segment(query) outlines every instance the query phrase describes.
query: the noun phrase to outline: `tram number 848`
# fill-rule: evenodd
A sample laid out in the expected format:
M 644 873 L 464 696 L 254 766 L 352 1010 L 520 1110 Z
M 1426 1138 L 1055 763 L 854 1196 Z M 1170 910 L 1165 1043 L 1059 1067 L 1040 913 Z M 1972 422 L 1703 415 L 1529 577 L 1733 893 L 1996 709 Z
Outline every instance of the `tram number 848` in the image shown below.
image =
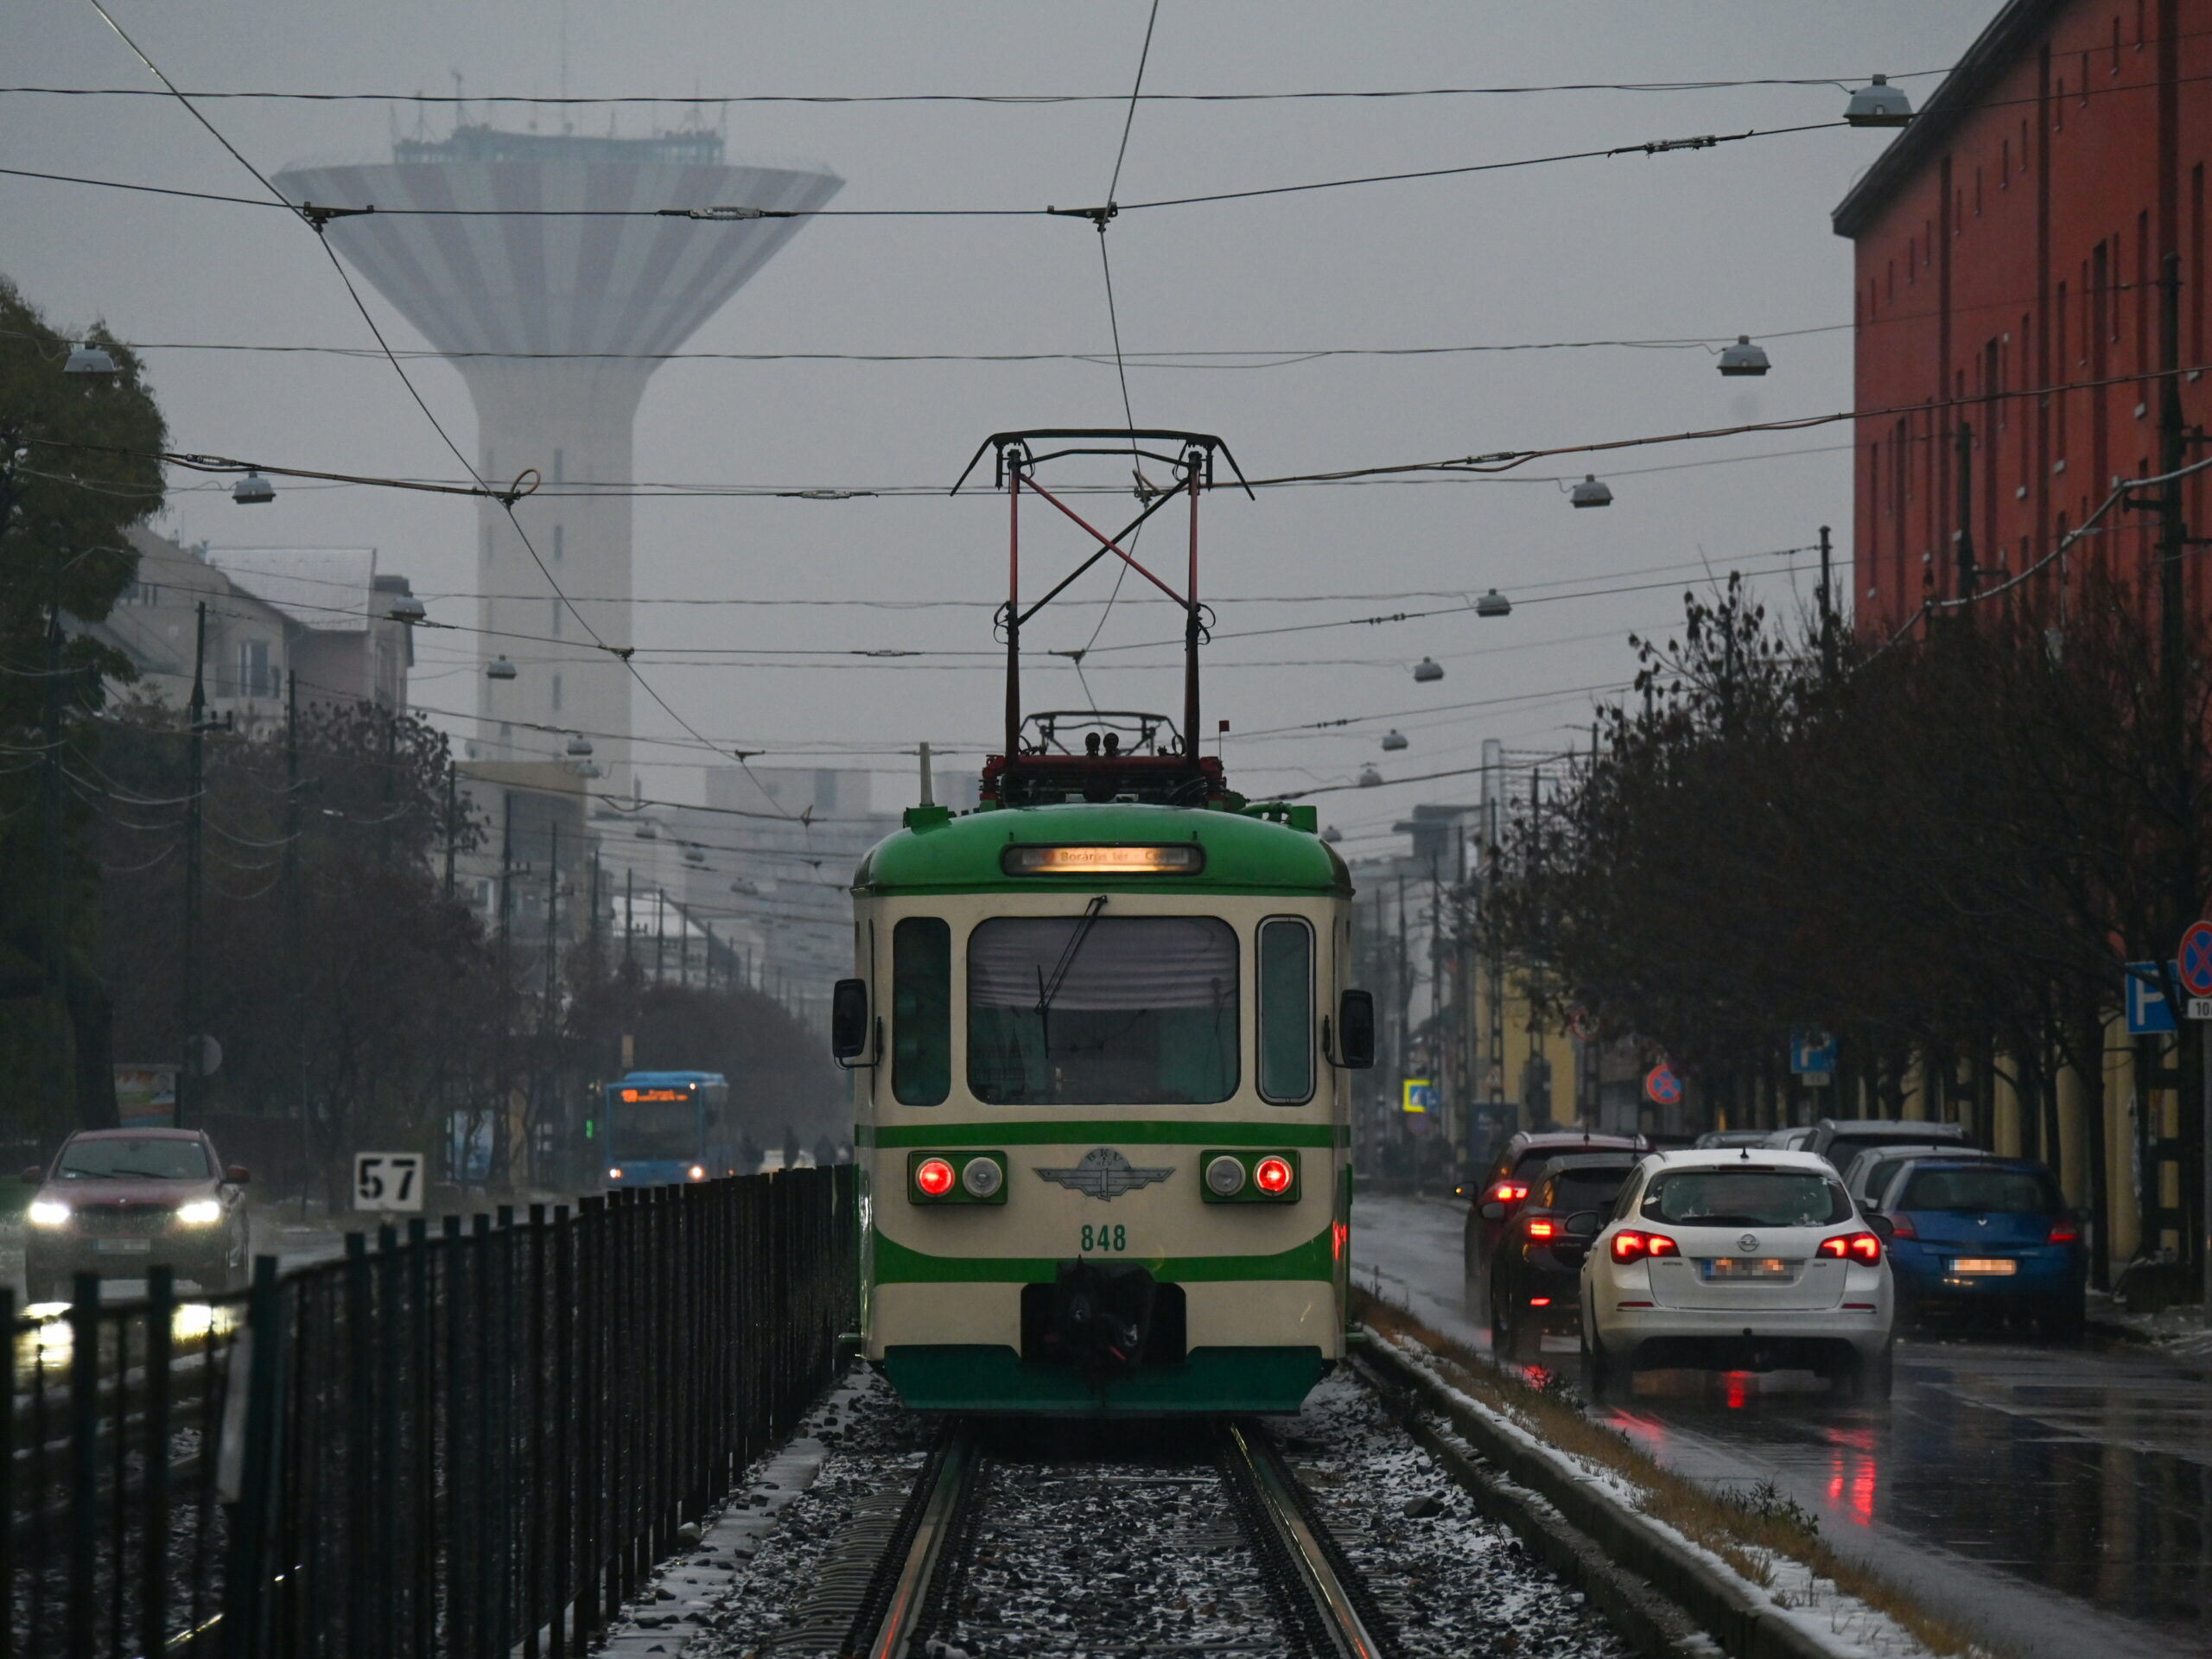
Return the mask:
M 1081 1229 L 1081 1249 L 1085 1252 L 1119 1252 L 1127 1250 L 1126 1226 L 1100 1224 L 1096 1226 L 1085 1225 Z

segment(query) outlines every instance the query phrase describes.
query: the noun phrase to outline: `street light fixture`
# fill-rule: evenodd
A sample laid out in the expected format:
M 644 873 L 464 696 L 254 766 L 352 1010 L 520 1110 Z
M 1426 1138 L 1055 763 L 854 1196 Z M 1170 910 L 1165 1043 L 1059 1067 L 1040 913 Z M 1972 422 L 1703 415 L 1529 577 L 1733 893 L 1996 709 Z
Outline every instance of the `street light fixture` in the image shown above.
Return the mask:
M 1416 683 L 1431 683 L 1440 681 L 1445 676 L 1445 670 L 1432 658 L 1425 657 L 1413 670 L 1413 677 Z
M 594 747 L 589 740 L 579 734 L 572 735 L 566 746 L 566 753 L 572 759 L 581 760 L 589 758 L 594 753 Z
M 275 492 L 269 480 L 257 471 L 250 470 L 234 486 L 232 493 L 234 502 L 238 505 L 264 505 L 274 500 Z
M 86 341 L 73 347 L 64 365 L 64 373 L 73 375 L 112 375 L 118 372 L 118 366 L 110 353 Z
M 1493 588 L 1485 592 L 1478 601 L 1475 607 L 1477 614 L 1481 617 L 1502 617 L 1511 613 L 1512 605 L 1509 598 L 1497 589 Z
M 391 604 L 388 613 L 391 620 L 410 625 L 423 622 L 427 615 L 426 607 L 421 599 L 410 594 L 397 596 Z
M 1719 372 L 1725 376 L 1764 376 L 1769 372 L 1770 363 L 1767 353 L 1763 347 L 1750 341 L 1747 335 L 1740 335 L 1736 343 L 1723 349 L 1719 359 Z
M 1409 740 L 1399 730 L 1392 728 L 1381 740 L 1381 747 L 1386 752 L 1402 751 L 1409 747 Z
M 1900 127 L 1909 124 L 1914 115 L 1909 99 L 1902 91 L 1889 85 L 1885 75 L 1878 73 L 1872 76 L 1871 86 L 1852 92 L 1845 113 L 1845 121 L 1854 127 Z
M 1340 843 L 1344 838 L 1341 830 L 1332 824 L 1325 827 L 1321 833 L 1320 839 L 1325 843 L 1332 845 Z
M 1382 784 L 1384 780 L 1379 770 L 1371 762 L 1363 766 L 1357 779 L 1357 786 L 1363 788 L 1377 786 Z
M 499 655 L 486 665 L 485 672 L 486 679 L 497 681 L 511 681 L 518 678 L 518 671 L 515 665 L 503 655 Z
M 1571 504 L 1576 508 L 1604 507 L 1611 505 L 1613 497 L 1609 486 L 1591 474 L 1587 474 L 1583 481 L 1573 486 L 1570 493 Z

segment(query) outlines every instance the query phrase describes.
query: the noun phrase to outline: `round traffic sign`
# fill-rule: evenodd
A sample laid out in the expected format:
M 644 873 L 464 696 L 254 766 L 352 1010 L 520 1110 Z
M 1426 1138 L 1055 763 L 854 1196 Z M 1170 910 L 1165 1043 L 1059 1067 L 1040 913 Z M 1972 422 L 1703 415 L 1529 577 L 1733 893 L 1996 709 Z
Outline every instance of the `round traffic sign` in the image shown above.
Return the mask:
M 2212 923 L 2202 920 L 2193 923 L 2183 934 L 2177 955 L 2177 971 L 2182 984 L 2194 997 L 2212 997 Z
M 1652 1068 L 1644 1078 L 1644 1091 L 1650 1101 L 1659 1105 L 1670 1105 L 1681 1101 L 1683 1087 L 1681 1080 L 1667 1065 L 1662 1064 Z

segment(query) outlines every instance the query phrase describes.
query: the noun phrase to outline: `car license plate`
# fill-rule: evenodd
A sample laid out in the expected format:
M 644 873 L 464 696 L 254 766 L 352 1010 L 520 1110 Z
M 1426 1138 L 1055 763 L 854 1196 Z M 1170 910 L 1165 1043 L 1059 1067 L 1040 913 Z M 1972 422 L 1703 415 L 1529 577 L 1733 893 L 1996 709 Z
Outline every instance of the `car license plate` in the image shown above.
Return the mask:
M 150 1240 L 141 1238 L 103 1238 L 93 1241 L 94 1250 L 99 1253 L 134 1254 L 145 1254 L 150 1251 Z
M 2005 1258 L 1957 1258 L 1951 1262 L 1951 1272 L 1962 1275 L 2006 1276 L 2017 1274 L 2018 1264 L 2015 1260 Z
M 1707 1279 L 1765 1278 L 1786 1276 L 1791 1270 L 1791 1264 L 1784 1260 L 1774 1258 L 1740 1258 L 1725 1257 L 1707 1259 L 1701 1263 L 1704 1277 Z

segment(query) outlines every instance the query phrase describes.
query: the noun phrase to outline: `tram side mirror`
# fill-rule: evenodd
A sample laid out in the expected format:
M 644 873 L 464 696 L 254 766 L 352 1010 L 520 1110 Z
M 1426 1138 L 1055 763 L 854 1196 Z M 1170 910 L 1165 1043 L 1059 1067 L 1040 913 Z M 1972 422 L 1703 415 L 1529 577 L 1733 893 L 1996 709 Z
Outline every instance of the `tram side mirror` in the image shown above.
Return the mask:
M 1866 1220 L 1870 1229 L 1886 1243 L 1894 1239 L 1897 1229 L 1893 1219 L 1883 1213 L 1876 1211 L 1866 1214 Z
M 842 1061 L 855 1058 L 866 1051 L 868 1023 L 868 999 L 866 982 L 856 977 L 838 980 L 834 986 L 831 1014 L 831 1045 L 834 1057 Z
M 1374 997 L 1370 991 L 1347 988 L 1341 994 L 1338 1023 L 1338 1064 L 1347 1069 L 1369 1069 L 1374 1065 L 1376 1027 Z
M 1582 1211 L 1571 1213 L 1564 1218 L 1563 1226 L 1565 1233 L 1571 1237 L 1587 1239 L 1594 1236 L 1599 1230 L 1599 1217 L 1596 1211 Z

